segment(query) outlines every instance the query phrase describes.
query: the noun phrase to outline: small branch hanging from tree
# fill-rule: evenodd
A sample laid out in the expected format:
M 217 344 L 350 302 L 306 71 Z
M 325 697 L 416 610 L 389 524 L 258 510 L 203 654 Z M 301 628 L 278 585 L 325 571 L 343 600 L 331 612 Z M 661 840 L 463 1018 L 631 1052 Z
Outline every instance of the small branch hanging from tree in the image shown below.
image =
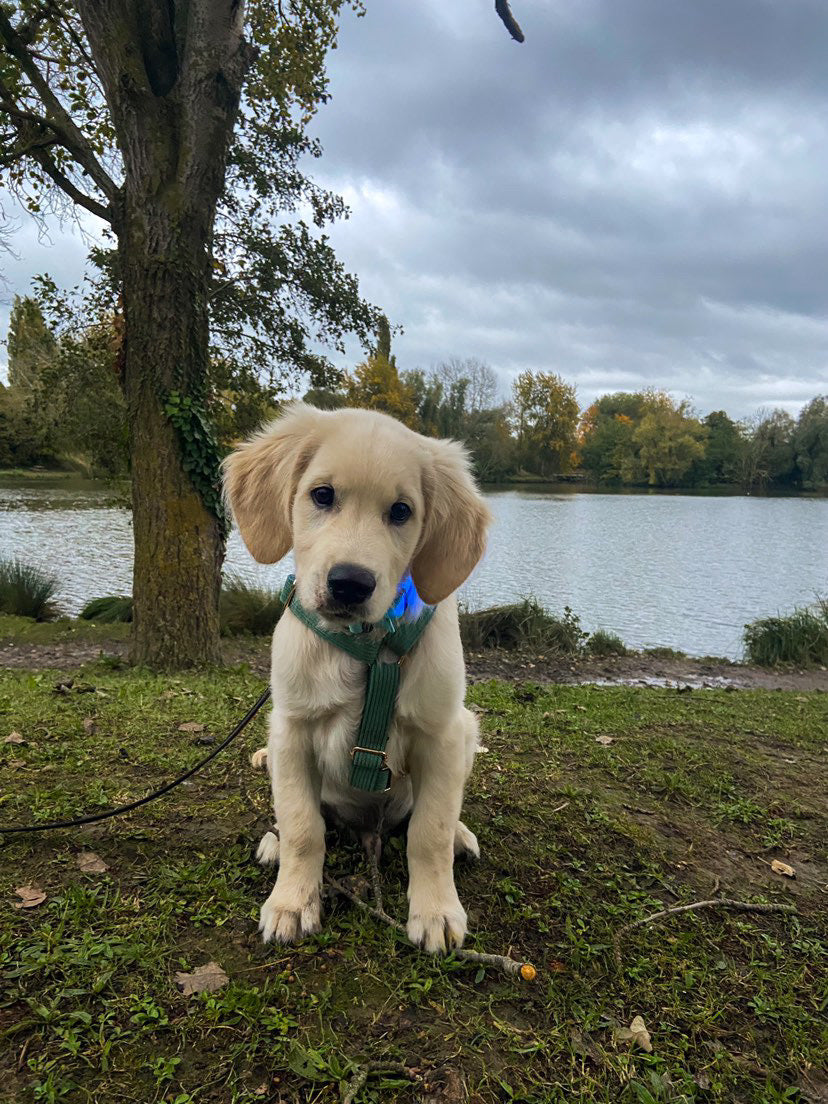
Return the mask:
M 495 5 L 495 10 L 509 32 L 513 40 L 523 44 L 525 37 L 521 28 L 512 14 L 508 0 L 496 0 Z

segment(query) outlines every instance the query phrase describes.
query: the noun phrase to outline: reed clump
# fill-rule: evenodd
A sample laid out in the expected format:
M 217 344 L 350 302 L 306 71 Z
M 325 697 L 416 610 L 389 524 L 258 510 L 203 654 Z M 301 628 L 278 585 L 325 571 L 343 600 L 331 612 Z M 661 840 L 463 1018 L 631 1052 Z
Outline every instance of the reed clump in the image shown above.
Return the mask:
M 746 625 L 743 634 L 746 657 L 750 663 L 769 667 L 786 664 L 802 667 L 819 666 L 828 666 L 828 599 L 818 599 L 814 606 L 794 609 L 792 613 L 759 619 Z
M 59 614 L 54 598 L 58 588 L 58 581 L 55 577 L 40 569 L 15 559 L 0 558 L 0 613 L 31 618 L 37 621 L 53 620 Z

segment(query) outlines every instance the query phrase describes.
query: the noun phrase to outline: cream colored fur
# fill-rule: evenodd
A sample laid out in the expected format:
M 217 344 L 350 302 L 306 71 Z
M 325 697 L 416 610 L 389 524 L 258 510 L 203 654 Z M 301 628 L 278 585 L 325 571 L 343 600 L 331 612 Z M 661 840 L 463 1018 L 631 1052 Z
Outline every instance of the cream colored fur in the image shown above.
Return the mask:
M 378 583 L 359 619 L 377 622 L 394 601 L 400 580 L 410 571 L 422 599 L 439 607 L 414 652 L 402 667 L 400 692 L 386 750 L 395 781 L 385 796 L 352 789 L 347 778 L 364 697 L 365 666 L 320 638 L 293 616 L 282 617 L 273 635 L 271 673 L 273 700 L 268 748 L 255 754 L 254 765 L 269 767 L 279 833 L 267 833 L 259 846 L 259 861 L 279 864 L 278 879 L 260 914 L 263 939 L 290 942 L 320 929 L 320 893 L 325 848 L 323 807 L 359 830 L 372 831 L 380 817 L 389 829 L 408 816 L 409 938 L 429 951 L 440 952 L 463 943 L 467 919 L 453 883 L 454 853 L 478 853 L 476 837 L 459 821 L 464 787 L 478 744 L 476 719 L 464 706 L 465 676 L 454 593 L 482 556 L 490 515 L 471 478 L 464 449 L 456 443 L 423 438 L 382 413 L 358 410 L 325 412 L 297 403 L 225 460 L 226 493 L 245 543 L 257 561 L 272 563 L 294 548 L 298 596 L 305 609 L 317 611 L 329 627 L 345 627 L 325 614 L 328 570 L 336 563 L 354 563 L 373 572 Z M 337 493 L 333 509 L 315 506 L 310 491 L 325 484 Z M 401 500 L 411 508 L 411 518 L 402 526 L 390 524 L 388 509 Z

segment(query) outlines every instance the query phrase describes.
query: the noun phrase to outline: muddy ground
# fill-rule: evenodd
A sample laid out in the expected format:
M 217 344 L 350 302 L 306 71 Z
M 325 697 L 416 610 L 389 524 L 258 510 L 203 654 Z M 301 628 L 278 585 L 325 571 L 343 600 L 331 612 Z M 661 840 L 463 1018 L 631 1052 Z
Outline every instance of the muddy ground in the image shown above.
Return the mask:
M 719 659 L 683 657 L 673 654 L 634 653 L 624 656 L 578 658 L 542 655 L 528 650 L 508 651 L 493 649 L 466 655 L 469 682 L 484 681 L 491 678 L 534 681 L 538 683 L 620 685 L 666 687 L 800 690 L 828 692 L 828 669 L 760 668 Z M 0 643 L 0 668 L 21 669 L 74 668 L 98 660 L 102 654 L 117 659 L 126 659 L 128 644 L 121 640 L 61 640 L 45 643 L 14 640 Z M 269 642 L 261 638 L 235 638 L 223 642 L 224 659 L 228 666 L 246 662 L 256 674 L 267 675 L 269 663 Z

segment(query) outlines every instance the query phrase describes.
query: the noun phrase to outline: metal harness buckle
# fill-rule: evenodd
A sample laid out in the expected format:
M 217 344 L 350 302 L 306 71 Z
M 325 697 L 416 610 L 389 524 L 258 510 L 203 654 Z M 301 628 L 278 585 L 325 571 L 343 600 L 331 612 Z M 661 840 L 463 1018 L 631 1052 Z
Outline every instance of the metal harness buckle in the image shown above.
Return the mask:
M 390 790 L 392 781 L 392 773 L 387 761 L 387 754 L 385 750 L 380 750 L 357 745 L 352 748 L 350 752 L 350 756 L 353 761 L 356 752 L 361 752 L 380 757 L 381 761 L 381 767 L 377 769 L 384 769 L 387 773 L 387 783 L 383 792 L 387 792 Z

